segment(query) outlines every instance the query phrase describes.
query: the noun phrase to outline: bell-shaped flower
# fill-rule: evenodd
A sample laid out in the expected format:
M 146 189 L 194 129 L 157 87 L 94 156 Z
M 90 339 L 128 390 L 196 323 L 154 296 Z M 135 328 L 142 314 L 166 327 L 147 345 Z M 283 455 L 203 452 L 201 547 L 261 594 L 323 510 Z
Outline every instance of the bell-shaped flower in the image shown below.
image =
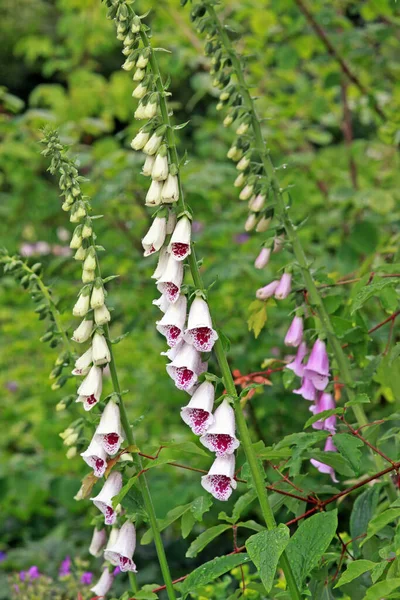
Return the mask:
M 132 78 L 134 82 L 139 82 L 143 80 L 145 76 L 145 70 L 141 69 L 142 68 L 137 68 L 134 73 L 133 78 Z
M 108 570 L 107 566 L 103 571 L 101 576 L 97 583 L 89 590 L 94 593 L 96 598 L 104 598 L 111 588 L 113 583 L 114 578 L 113 573 Z
M 69 246 L 71 249 L 75 249 L 76 250 L 80 248 L 82 244 L 82 225 L 78 225 L 75 229 L 70 243 Z
M 321 391 L 325 389 L 329 381 L 329 358 L 326 349 L 325 343 L 321 340 L 317 339 L 311 351 L 309 358 L 305 367 L 304 375 L 312 381 L 315 388 Z
M 158 281 L 157 288 L 166 298 L 171 304 L 177 301 L 179 297 L 181 284 L 182 284 L 184 271 L 182 262 L 177 260 L 170 254 L 165 271 Z
M 156 156 L 151 175 L 152 179 L 160 182 L 164 182 L 167 179 L 169 170 L 168 167 L 168 162 L 167 151 L 166 146 L 162 145 L 160 149 Z
M 155 161 L 155 157 L 152 155 L 148 155 L 142 168 L 142 174 L 146 176 L 151 176 L 153 166 Z
M 158 299 L 153 299 L 152 304 L 156 306 L 164 313 L 169 309 L 170 303 L 167 298 L 163 293 Z
M 175 357 L 170 364 L 168 364 L 166 368 L 169 375 L 174 381 L 177 388 L 186 391 L 190 390 L 197 381 L 198 377 L 205 369 L 204 363 L 202 363 L 200 354 L 196 351 L 194 347 L 186 343 L 184 343 Z
M 108 309 L 104 303 L 101 307 L 95 309 L 94 312 L 94 318 L 96 325 L 100 326 L 105 324 L 109 322 L 111 318 L 110 313 Z
M 243 186 L 245 183 L 246 179 L 246 175 L 242 172 L 240 172 L 238 176 L 236 178 L 234 182 L 234 187 L 243 187 Z
M 75 365 L 72 374 L 82 376 L 80 375 L 85 375 L 88 373 L 93 361 L 92 354 L 92 349 L 91 347 L 75 361 Z
M 156 325 L 159 332 L 166 337 L 167 342 L 170 347 L 174 347 L 183 337 L 183 332 L 186 319 L 187 300 L 185 295 L 180 295 L 178 299 L 175 303 L 169 305 L 169 307 L 160 321 L 157 321 Z
M 134 118 L 138 120 L 142 120 L 147 119 L 146 112 L 146 105 L 141 102 L 139 102 L 138 106 L 134 114 Z
M 94 285 L 92 291 L 90 302 L 90 305 L 92 309 L 101 308 L 99 307 L 103 306 L 105 300 L 105 296 L 104 289 L 102 284 L 101 279 L 98 279 Z
M 178 261 L 184 260 L 191 252 L 190 244 L 191 238 L 191 224 L 189 219 L 185 216 L 183 216 L 178 221 L 172 234 L 168 249 L 172 256 Z
M 179 341 L 175 347 L 169 348 L 165 351 L 161 352 L 160 355 L 165 356 L 171 361 L 173 361 L 179 353 L 182 348 L 185 342 L 181 341 L 180 342 Z M 192 393 L 192 390 L 187 393 Z
M 294 347 L 298 347 L 302 341 L 303 333 L 303 320 L 300 316 L 295 316 L 289 328 L 285 337 L 284 342 L 286 346 Z
M 133 140 L 132 139 L 131 145 L 132 149 L 136 151 L 142 150 L 143 148 L 149 140 L 150 136 L 150 132 L 144 131 L 139 131 Z
M 137 99 L 142 99 L 146 94 L 148 90 L 147 86 L 142 83 L 144 82 L 140 82 L 138 86 L 134 89 L 131 96 Z
M 84 268 L 82 272 L 82 281 L 84 284 L 91 283 L 95 278 L 95 271 L 93 270 L 87 270 Z
M 116 471 L 113 471 L 106 480 L 99 494 L 91 499 L 96 507 L 105 515 L 105 525 L 113 525 L 116 521 L 116 512 L 112 505 L 112 500 L 120 491 L 122 487 L 122 474 Z
M 301 383 L 301 387 L 293 391 L 294 394 L 300 395 L 305 399 L 309 401 L 315 401 L 317 396 L 317 391 L 311 380 L 305 376 L 304 376 Z
M 94 271 L 96 268 L 96 254 L 94 248 L 90 248 L 87 254 L 83 264 L 83 269 L 89 271 Z
M 84 317 L 89 310 L 90 304 L 90 297 L 88 293 L 82 293 L 79 297 L 73 308 L 73 315 L 77 317 Z
M 163 247 L 165 248 L 161 248 L 159 255 L 157 266 L 153 274 L 152 274 L 151 278 L 156 280 L 157 281 L 161 278 L 164 273 L 168 263 L 169 255 L 167 248 Z
M 245 223 L 244 228 L 246 232 L 249 232 L 253 230 L 257 222 L 258 217 L 257 217 L 256 213 L 250 213 L 247 218 Z
M 136 533 L 134 525 L 130 522 L 126 521 L 121 528 L 116 541 L 111 547 L 108 546 L 104 553 L 105 560 L 109 561 L 112 565 L 117 566 L 124 572 L 128 571 L 137 572 L 136 566 L 132 559 L 136 544 Z
M 270 257 L 271 253 L 271 249 L 269 248 L 264 248 L 266 247 L 262 248 L 254 263 L 255 268 L 259 269 L 263 269 L 268 264 Z
M 232 454 L 238 447 L 240 443 L 235 434 L 235 419 L 234 410 L 226 398 L 214 412 L 214 421 L 205 434 L 200 438 L 200 442 L 211 451 L 216 453 L 217 456 L 224 456 L 228 454 Z
M 120 416 L 120 411 L 118 406 L 114 401 L 109 401 L 106 406 L 101 417 L 99 424 L 96 429 L 95 436 L 97 440 L 103 447 L 107 454 L 112 455 L 117 453 L 124 439 L 122 431 Z
M 92 366 L 86 377 L 78 388 L 78 395 L 77 402 L 83 402 L 84 408 L 87 411 L 91 410 L 100 400 L 102 389 L 102 369 L 96 366 Z
M 281 278 L 275 291 L 274 297 L 279 300 L 286 299 L 289 294 L 291 290 L 291 280 L 292 276 L 288 273 L 284 273 Z
M 184 338 L 186 342 L 193 344 L 197 351 L 202 352 L 209 352 L 213 347 L 215 342 L 218 338 L 218 334 L 212 327 L 212 323 L 208 305 L 206 301 L 199 297 L 196 297 L 191 305 L 188 318 L 188 326 L 185 332 Z
M 147 66 L 149 59 L 147 55 L 141 54 L 138 59 L 136 63 L 136 66 L 139 68 L 143 69 Z
M 105 529 L 100 529 L 94 528 L 93 534 L 91 542 L 89 548 L 89 553 L 95 557 L 99 557 L 102 553 L 104 547 L 105 547 L 107 539 L 107 534 Z
M 86 464 L 92 468 L 94 473 L 95 477 L 99 478 L 103 477 L 107 467 L 107 455 L 104 449 L 101 444 L 97 441 L 96 436 L 94 436 L 91 441 L 88 447 L 81 455 Z
M 109 363 L 111 361 L 111 357 L 108 345 L 104 336 L 96 332 L 92 339 L 92 343 L 93 363 L 98 366 Z
M 74 256 L 74 259 L 78 261 L 82 261 L 86 258 L 87 250 L 82 246 L 79 248 L 78 248 Z
M 273 296 L 279 284 L 279 280 L 275 280 L 268 284 L 262 288 L 259 288 L 256 292 L 256 298 L 261 300 L 265 300 Z
M 286 368 L 293 371 L 298 377 L 303 377 L 304 373 L 304 366 L 303 361 L 308 351 L 306 343 L 304 341 L 299 345 L 295 359 L 290 363 L 286 365 Z
M 228 500 L 232 493 L 232 489 L 236 489 L 237 483 L 234 478 L 235 464 L 235 458 L 233 454 L 225 456 L 217 456 L 210 469 L 207 475 L 202 476 L 201 480 L 201 484 L 204 489 L 213 495 L 217 499 L 223 501 Z
M 312 465 L 318 469 L 322 473 L 330 475 L 333 482 L 338 484 L 338 480 L 336 479 L 335 472 L 333 467 L 315 459 L 311 459 L 310 461 Z M 325 452 L 333 452 L 337 451 L 336 447 L 335 447 L 333 442 L 331 436 L 329 436 L 326 441 L 324 449 Z
M 163 139 L 163 135 L 160 135 L 156 132 L 152 134 L 152 135 L 148 141 L 143 148 L 143 152 L 148 155 L 155 155 L 159 149 L 162 143 Z
M 336 408 L 336 404 L 332 394 L 322 392 L 318 397 L 315 404 L 310 407 L 310 411 L 315 415 L 327 410 L 331 410 Z M 336 414 L 326 418 L 318 421 L 312 424 L 312 428 L 320 430 L 327 430 L 334 434 L 336 430 Z
M 154 179 L 153 178 L 145 199 L 145 206 L 156 206 L 161 204 L 161 193 L 163 185 L 163 182 Z
M 178 179 L 176 175 L 169 173 L 167 178 L 164 183 L 161 195 L 162 204 L 163 202 L 165 204 L 177 202 L 179 198 L 179 188 Z
M 186 424 L 190 427 L 194 434 L 199 435 L 203 435 L 212 424 L 214 420 L 212 413 L 215 395 L 215 390 L 213 384 L 208 381 L 204 381 L 195 391 L 191 399 L 187 405 L 181 409 L 181 417 Z
M 158 103 L 155 101 L 150 100 L 145 106 L 145 112 L 144 110 L 145 118 L 150 119 L 152 119 L 157 113 Z
M 72 340 L 78 343 L 82 343 L 86 342 L 89 338 L 92 332 L 93 326 L 93 320 L 83 320 L 78 327 L 73 333 Z
M 146 235 L 142 240 L 142 245 L 144 249 L 144 257 L 148 256 L 160 250 L 164 243 L 166 235 L 166 217 L 155 217 Z

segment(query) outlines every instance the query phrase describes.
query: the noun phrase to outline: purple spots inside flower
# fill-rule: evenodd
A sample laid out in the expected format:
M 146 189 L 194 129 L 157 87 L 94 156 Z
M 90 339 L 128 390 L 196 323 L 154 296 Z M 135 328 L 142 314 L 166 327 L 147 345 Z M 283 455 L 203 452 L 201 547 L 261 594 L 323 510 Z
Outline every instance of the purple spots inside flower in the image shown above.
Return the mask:
M 208 443 L 207 447 L 216 453 L 217 456 L 225 456 L 226 454 L 230 454 L 235 450 L 234 438 L 228 434 L 209 434 L 205 436 Z
M 115 511 L 114 511 L 112 507 L 108 506 L 105 509 L 104 516 L 105 514 L 105 524 L 109 525 L 113 525 L 115 523 L 116 519 Z
M 188 256 L 190 249 L 190 248 L 189 244 L 184 243 L 180 243 L 174 242 L 176 243 L 172 243 L 171 250 L 171 252 L 175 259 L 179 260 L 183 260 L 184 259 Z
M 149 249 L 147 251 L 147 255 L 150 255 L 156 252 L 156 250 L 154 246 L 155 245 L 151 245 Z
M 132 561 L 128 558 L 124 556 L 120 556 L 119 563 L 120 568 L 122 572 L 125 572 L 131 570 L 132 565 Z
M 92 583 L 93 575 L 91 572 L 84 572 L 82 575 L 80 580 L 82 584 L 86 585 L 90 585 Z
M 165 335 L 167 340 L 168 346 L 173 347 L 178 343 L 182 333 L 181 329 L 176 326 L 172 325 L 168 325 L 170 326 L 165 326 Z
M 227 500 L 231 494 L 231 480 L 228 476 L 224 475 L 210 475 L 210 481 L 213 495 L 216 498 L 223 501 Z
M 165 289 L 164 292 L 169 302 L 173 303 L 178 299 L 179 293 L 179 289 L 175 284 L 171 282 L 167 282 L 165 285 Z
M 195 409 L 189 409 L 189 417 L 192 430 L 196 435 L 200 435 L 204 434 L 207 429 L 211 414 L 209 412 L 199 408 Z
M 197 378 L 194 372 L 189 369 L 185 367 L 175 368 L 175 375 L 174 380 L 177 388 L 183 390 L 187 390 L 191 388 L 194 384 Z
M 120 446 L 121 440 L 120 442 L 120 437 L 117 433 L 113 432 L 103 436 L 103 444 L 104 448 L 108 454 L 112 455 L 118 452 Z
M 197 351 L 202 352 L 207 352 L 211 350 L 214 344 L 215 338 L 213 330 L 207 327 L 199 327 L 194 329 L 190 330 L 190 335 L 192 339 L 193 344 Z
M 95 405 L 97 401 L 94 395 L 94 393 L 86 398 L 86 403 L 91 407 Z
M 98 457 L 92 457 L 91 463 L 91 467 L 92 465 L 94 471 L 94 475 L 99 478 L 103 476 L 106 469 L 106 461 Z
M 59 571 L 59 576 L 61 577 L 65 576 L 70 575 L 71 571 L 71 566 L 72 562 L 69 556 L 66 556 L 64 560 L 62 562 Z

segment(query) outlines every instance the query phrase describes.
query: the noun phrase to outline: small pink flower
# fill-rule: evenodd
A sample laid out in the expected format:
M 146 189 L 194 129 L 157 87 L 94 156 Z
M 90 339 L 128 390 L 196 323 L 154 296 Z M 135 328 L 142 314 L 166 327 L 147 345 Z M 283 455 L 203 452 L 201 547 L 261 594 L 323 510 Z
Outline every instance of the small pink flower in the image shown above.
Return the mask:
M 95 435 L 91 441 L 88 447 L 81 455 L 83 459 L 93 470 L 95 477 L 99 478 L 103 477 L 106 470 L 107 464 L 107 455 L 103 447 L 97 440 Z
M 270 258 L 271 253 L 271 249 L 269 248 L 262 248 L 254 263 L 255 268 L 259 269 L 263 269 L 268 263 Z
M 317 339 L 310 354 L 308 361 L 305 367 L 304 375 L 312 381 L 315 388 L 321 391 L 325 389 L 329 381 L 329 358 L 326 349 L 325 343 L 321 340 Z
M 300 388 L 296 390 L 293 390 L 293 393 L 300 395 L 305 399 L 311 401 L 315 401 L 316 397 L 316 390 L 311 380 L 306 377 L 303 377 L 302 382 L 302 384 Z
M 183 420 L 192 430 L 195 435 L 203 435 L 214 421 L 214 418 L 212 412 L 214 402 L 215 392 L 213 384 L 205 380 L 195 391 L 187 406 L 183 407 L 181 410 L 181 416 Z
M 299 346 L 302 340 L 303 334 L 303 321 L 301 317 L 295 316 L 291 324 L 285 337 L 284 343 L 288 346 L 295 347 Z
M 187 303 L 186 296 L 180 295 L 177 301 L 169 306 L 161 320 L 156 323 L 157 330 L 166 337 L 167 342 L 170 347 L 174 347 L 183 337 L 184 326 L 186 321 L 186 313 Z
M 287 298 L 291 290 L 291 280 L 292 276 L 288 273 L 284 273 L 281 278 L 276 288 L 275 293 L 274 295 L 276 299 L 281 300 Z
M 224 456 L 228 454 L 232 454 L 238 447 L 240 443 L 235 434 L 235 419 L 234 410 L 226 398 L 218 407 L 215 411 L 214 415 L 214 421 L 205 434 L 200 438 L 200 442 L 211 451 L 215 452 L 217 456 Z
M 273 296 L 280 282 L 276 280 L 274 280 L 269 284 L 261 288 L 256 291 L 256 298 L 261 300 L 265 300 Z
M 202 476 L 201 480 L 201 484 L 204 489 L 210 493 L 217 499 L 223 501 L 228 500 L 232 493 L 232 489 L 236 489 L 237 483 L 234 478 L 235 462 L 235 458 L 233 454 L 225 456 L 217 456 L 210 469 L 207 475 Z
M 191 253 L 191 249 L 190 245 L 191 241 L 191 222 L 186 216 L 182 216 L 178 221 L 172 234 L 168 249 L 172 256 L 178 261 L 182 261 Z
M 118 536 L 114 544 L 106 549 L 104 553 L 105 560 L 109 561 L 114 566 L 119 566 L 122 572 L 130 571 L 136 573 L 137 571 L 136 566 L 132 559 L 136 544 L 136 533 L 134 525 L 130 522 L 126 521 L 119 531 Z
M 334 468 L 322 462 L 315 459 L 311 459 L 310 461 L 312 465 L 318 469 L 322 473 L 329 474 L 333 482 L 336 483 L 339 481 L 336 478 Z M 337 451 L 336 447 L 335 447 L 333 442 L 331 436 L 329 436 L 326 441 L 324 449 L 325 452 L 333 451 L 333 452 Z
M 206 370 L 207 364 L 202 363 L 200 354 L 196 350 L 194 347 L 184 342 L 175 357 L 170 364 L 166 366 L 167 372 L 174 381 L 177 388 L 185 391 L 189 391 L 197 381 L 199 375 Z
M 107 404 L 104 410 L 94 436 L 96 440 L 104 449 L 108 454 L 113 455 L 117 453 L 124 439 L 122 432 L 119 407 L 116 403 L 110 400 Z
M 315 405 L 310 407 L 310 411 L 315 415 L 326 410 L 336 409 L 336 404 L 334 399 L 332 395 L 328 393 L 321 393 L 318 398 Z M 336 430 L 336 415 L 333 415 L 323 420 L 320 420 L 312 424 L 313 429 L 325 430 L 329 430 L 333 434 Z
M 188 319 L 188 327 L 186 330 L 184 337 L 185 341 L 191 344 L 200 352 L 209 352 L 213 347 L 215 342 L 218 338 L 218 335 L 212 327 L 212 323 L 208 304 L 202 298 L 198 297 L 194 299 L 190 308 Z
M 293 371 L 298 377 L 303 377 L 304 371 L 303 359 L 306 355 L 308 350 L 305 342 L 303 342 L 299 345 L 295 360 L 290 363 L 286 365 L 286 368 Z
M 116 514 L 112 504 L 112 500 L 120 491 L 122 487 L 122 477 L 120 472 L 113 471 L 105 482 L 99 494 L 95 497 L 91 499 L 96 507 L 105 515 L 105 525 L 113 525 L 116 521 Z

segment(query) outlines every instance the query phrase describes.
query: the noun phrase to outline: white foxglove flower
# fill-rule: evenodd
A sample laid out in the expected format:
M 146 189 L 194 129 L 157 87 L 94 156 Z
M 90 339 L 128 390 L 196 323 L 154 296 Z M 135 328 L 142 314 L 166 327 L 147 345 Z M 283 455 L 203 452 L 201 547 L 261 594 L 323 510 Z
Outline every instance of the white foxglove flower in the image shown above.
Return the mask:
M 213 384 L 208 381 L 204 381 L 195 391 L 189 403 L 181 409 L 181 417 L 186 424 L 191 428 L 194 434 L 199 435 L 203 435 L 211 425 L 213 423 L 214 419 L 212 412 L 214 402 L 215 392 Z
M 104 528 L 100 530 L 95 527 L 93 534 L 91 542 L 89 548 L 89 553 L 95 557 L 99 557 L 102 553 L 103 548 L 106 544 L 107 536 L 106 531 Z
M 87 251 L 82 245 L 80 248 L 78 248 L 74 256 L 74 259 L 79 261 L 83 261 L 86 257 Z
M 175 303 L 171 304 L 160 321 L 157 321 L 156 325 L 159 332 L 166 337 L 167 342 L 170 347 L 174 347 L 182 339 L 184 327 L 186 319 L 187 300 L 185 295 L 180 295 L 178 299 Z
M 127 59 L 122 65 L 122 69 L 128 71 L 132 70 L 135 65 L 135 61 L 134 61 Z M 136 76 L 136 73 L 135 74 Z
M 100 578 L 96 585 L 89 590 L 94 593 L 96 597 L 104 598 L 111 588 L 113 583 L 114 578 L 113 573 L 109 572 L 108 567 L 104 569 Z
M 93 469 L 93 473 L 95 477 L 99 478 L 103 477 L 107 467 L 107 455 L 104 449 L 101 444 L 97 441 L 95 435 L 90 443 L 88 447 L 81 455 L 86 464 Z
M 144 104 L 140 102 L 134 114 L 135 119 L 140 120 L 147 119 L 146 112 L 146 108 Z
M 178 221 L 172 234 L 168 249 L 172 256 L 178 261 L 183 261 L 191 252 L 190 241 L 191 243 L 191 222 L 186 216 L 182 216 Z
M 79 225 L 79 226 L 75 228 L 69 247 L 76 250 L 80 248 L 82 244 L 82 225 Z
M 158 106 L 157 102 L 156 102 L 151 101 L 147 103 L 145 107 L 145 118 L 150 119 L 151 119 L 156 115 Z
M 77 402 L 83 402 L 85 411 L 88 411 L 100 401 L 102 390 L 102 370 L 96 366 L 92 366 L 89 372 L 81 384 L 78 389 L 78 395 Z
M 81 294 L 78 299 L 73 308 L 73 315 L 77 317 L 84 317 L 88 311 L 89 309 L 89 303 L 90 299 L 89 294 Z
M 147 155 L 145 162 L 142 169 L 142 174 L 146 176 L 151 176 L 152 170 L 155 160 L 155 156 L 151 155 Z
M 144 257 L 148 256 L 160 250 L 164 243 L 166 235 L 166 217 L 155 217 L 146 235 L 142 240 L 142 245 L 144 249 Z
M 143 80 L 145 76 L 145 72 L 143 69 L 139 68 L 137 68 L 133 76 L 133 81 L 137 81 L 135 82 L 141 81 Z
M 158 151 L 161 145 L 163 140 L 163 135 L 158 135 L 156 131 L 152 135 L 148 141 L 143 148 L 143 152 L 148 155 L 155 155 Z
M 78 343 L 82 343 L 86 342 L 89 338 L 91 334 L 93 327 L 93 320 L 83 320 L 78 327 L 73 333 L 72 340 Z
M 131 144 L 132 149 L 137 151 L 142 150 L 145 145 L 148 141 L 150 137 L 150 132 L 140 131 L 139 131 L 132 141 Z
M 162 248 L 160 251 L 157 266 L 154 272 L 151 277 L 152 279 L 159 280 L 160 278 L 164 273 L 168 262 L 169 254 L 166 248 Z
M 179 353 L 182 348 L 184 344 L 184 341 L 180 341 L 177 345 L 165 351 L 160 353 L 160 355 L 165 356 L 171 361 L 173 361 Z M 191 393 L 190 390 L 188 393 L 192 394 Z
M 112 506 L 112 500 L 120 491 L 122 487 L 122 477 L 120 472 L 113 471 L 106 480 L 99 494 L 95 497 L 91 499 L 96 507 L 105 515 L 105 525 L 113 525 L 116 521 L 116 513 Z
M 97 366 L 105 364 L 110 362 L 111 358 L 109 348 L 104 336 L 96 332 L 92 339 L 92 347 L 93 363 Z
M 83 265 L 83 269 L 89 271 L 94 271 L 96 268 L 96 256 L 95 252 L 93 248 L 90 248 L 84 261 Z
M 113 455 L 117 453 L 124 439 L 122 432 L 119 407 L 115 402 L 109 401 L 106 406 L 101 417 L 100 422 L 96 429 L 95 436 L 96 440 L 100 443 L 108 454 Z
M 156 206 L 161 204 L 161 194 L 163 185 L 162 181 L 155 180 L 153 179 L 146 195 L 145 202 L 145 206 Z
M 188 324 L 184 337 L 185 341 L 193 345 L 198 352 L 209 352 L 218 338 L 218 335 L 212 327 L 212 323 L 209 308 L 207 302 L 198 296 L 193 301 L 189 311 Z
M 90 301 L 90 305 L 92 309 L 96 309 L 102 307 L 104 304 L 105 296 L 103 287 L 101 283 L 98 285 L 94 285 L 92 292 Z
M 246 184 L 244 188 L 241 191 L 239 197 L 242 200 L 247 200 L 252 196 L 254 188 L 254 186 L 250 184 Z
M 147 65 L 149 60 L 147 56 L 141 54 L 138 59 L 136 63 L 136 66 L 139 68 L 144 69 Z
M 109 561 L 112 565 L 117 566 L 124 572 L 128 571 L 137 572 L 136 566 L 132 559 L 136 544 L 136 533 L 134 525 L 130 522 L 126 521 L 119 531 L 118 537 L 114 544 L 110 547 L 108 546 L 104 553 L 105 560 Z
M 75 361 L 75 366 L 72 372 L 73 375 L 86 375 L 88 372 L 91 365 L 93 361 L 92 356 L 92 349 L 91 347 Z
M 236 169 L 240 171 L 245 171 L 249 165 L 250 164 L 250 160 L 247 156 L 243 156 L 236 166 Z
M 156 306 L 164 313 L 169 309 L 170 303 L 167 298 L 163 293 L 159 298 L 152 301 L 152 304 Z
M 237 483 L 234 478 L 235 464 L 235 458 L 233 454 L 216 458 L 207 475 L 202 476 L 201 480 L 201 484 L 204 489 L 213 495 L 217 499 L 223 501 L 228 500 L 232 493 L 232 489 L 236 489 Z
M 236 134 L 239 135 L 243 135 L 247 132 L 249 127 L 249 123 L 245 122 L 242 122 L 238 127 L 236 130 Z
M 168 374 L 174 381 L 177 388 L 186 391 L 190 390 L 197 381 L 199 375 L 205 371 L 206 365 L 201 361 L 201 357 L 194 347 L 186 343 L 185 342 L 171 363 L 167 365 L 166 369 Z
M 236 450 L 240 443 L 235 434 L 235 419 L 234 410 L 226 398 L 218 407 L 214 414 L 214 421 L 205 434 L 200 438 L 200 442 L 211 451 L 215 452 L 217 456 L 224 456 L 228 454 L 231 454 Z
M 163 155 L 160 153 L 158 153 L 155 160 L 152 171 L 151 175 L 152 179 L 162 183 L 168 176 L 168 159 L 167 155 Z
M 110 313 L 108 309 L 104 303 L 101 307 L 95 309 L 94 312 L 94 318 L 96 325 L 103 325 L 109 322 L 111 318 Z
M 256 213 L 251 213 L 247 218 L 247 219 L 244 226 L 245 231 L 248 232 L 254 229 L 255 226 L 257 222 L 257 217 Z
M 176 214 L 174 210 L 172 209 L 168 209 L 168 216 L 167 220 L 166 231 L 167 235 L 172 234 L 175 228 L 177 220 Z
M 182 262 L 177 260 L 170 254 L 167 265 L 163 274 L 157 282 L 157 289 L 163 294 L 170 303 L 174 303 L 178 299 L 183 278 L 184 271 Z
M 93 270 L 87 270 L 83 269 L 82 274 L 82 281 L 84 284 L 93 282 L 95 278 L 95 271 Z
M 176 175 L 169 174 L 163 186 L 161 197 L 163 203 L 167 204 L 168 203 L 173 203 L 178 201 L 179 197 L 179 190 L 178 179 Z
M 262 209 L 265 203 L 266 198 L 264 194 L 259 194 L 250 199 L 250 200 L 248 205 L 250 210 L 254 212 L 260 212 Z
M 147 91 L 147 86 L 143 85 L 143 83 L 139 83 L 139 84 L 134 90 L 132 93 L 132 97 L 139 99 L 143 98 L 146 95 Z

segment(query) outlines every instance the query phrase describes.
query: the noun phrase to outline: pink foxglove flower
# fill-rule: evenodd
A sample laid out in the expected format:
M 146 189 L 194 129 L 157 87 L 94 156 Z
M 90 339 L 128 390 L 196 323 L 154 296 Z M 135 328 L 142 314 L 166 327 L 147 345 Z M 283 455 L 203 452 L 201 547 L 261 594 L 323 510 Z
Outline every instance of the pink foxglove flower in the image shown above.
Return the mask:
M 151 277 L 151 278 L 156 280 L 157 281 L 161 278 L 164 273 L 167 266 L 168 261 L 169 257 L 169 254 L 166 248 L 162 248 L 160 251 L 157 266 L 154 272 Z
M 177 301 L 170 305 L 162 318 L 156 325 L 159 332 L 166 337 L 167 342 L 170 347 L 174 347 L 183 337 L 183 332 L 186 319 L 187 300 L 185 295 L 180 295 Z
M 295 316 L 286 334 L 284 342 L 286 346 L 297 347 L 301 344 L 303 335 L 303 321 L 301 317 Z
M 167 204 L 173 203 L 178 201 L 179 197 L 179 188 L 178 179 L 176 175 L 169 173 L 167 178 L 164 183 L 162 191 L 161 196 L 162 203 Z
M 111 359 L 110 353 L 108 345 L 104 336 L 96 332 L 92 339 L 92 347 L 93 363 L 97 366 L 109 363 Z
M 234 478 L 235 458 L 233 454 L 216 458 L 207 475 L 202 476 L 201 480 L 201 484 L 204 489 L 210 493 L 217 499 L 223 501 L 228 500 L 232 493 L 232 489 L 236 489 L 237 483 Z
M 303 377 L 304 373 L 304 367 L 303 360 L 306 355 L 308 350 L 305 342 L 301 342 L 301 344 L 299 345 L 295 359 L 290 363 L 286 365 L 286 369 L 287 368 L 291 370 L 299 377 Z
M 111 588 L 114 578 L 113 574 L 106 567 L 103 571 L 101 576 L 96 585 L 92 587 L 90 591 L 94 593 L 96 597 L 104 598 Z
M 204 381 L 195 391 L 187 406 L 183 407 L 181 410 L 181 416 L 183 420 L 192 430 L 195 435 L 203 435 L 212 424 L 214 420 L 212 413 L 213 405 L 214 403 L 215 391 L 213 384 L 208 381 Z
M 166 217 L 155 217 L 146 235 L 142 240 L 142 245 L 144 249 L 144 257 L 148 256 L 160 250 L 164 243 L 166 234 Z
M 73 315 L 77 317 L 84 317 L 89 310 L 90 302 L 90 298 L 89 294 L 80 294 L 80 295 L 78 299 L 73 308 Z
M 281 278 L 275 291 L 274 295 L 276 299 L 281 300 L 287 298 L 291 290 L 291 280 L 292 276 L 288 273 L 284 273 Z
M 182 261 L 190 254 L 191 250 L 190 244 L 191 240 L 191 222 L 186 216 L 182 216 L 178 221 L 172 234 L 168 249 L 172 256 L 178 261 Z
M 329 381 L 329 358 L 326 349 L 325 343 L 321 340 L 318 339 L 314 344 L 307 363 L 305 367 L 304 375 L 312 381 L 315 388 L 321 391 L 325 389 Z
M 315 459 L 311 459 L 310 461 L 313 465 L 315 467 L 322 473 L 329 474 L 333 482 L 336 483 L 339 481 L 336 478 L 334 468 L 322 462 Z M 336 447 L 335 447 L 333 442 L 331 436 L 329 436 L 326 441 L 324 449 L 325 452 L 333 451 L 333 452 L 337 451 Z
M 103 447 L 94 436 L 90 443 L 88 447 L 81 455 L 86 464 L 92 468 L 94 473 L 95 477 L 99 478 L 103 477 L 107 467 L 107 455 Z
M 119 407 L 116 403 L 111 400 L 107 403 L 96 430 L 95 435 L 96 440 L 101 444 L 104 449 L 108 454 L 112 455 L 117 453 L 124 439 L 122 432 Z
M 171 303 L 175 302 L 179 299 L 181 284 L 182 284 L 184 271 L 182 262 L 177 260 L 170 254 L 165 271 L 158 281 L 157 288 L 167 299 Z
M 104 553 L 105 560 L 109 561 L 113 566 L 119 566 L 122 572 L 128 571 L 137 572 L 136 566 L 132 559 L 136 544 L 136 533 L 134 525 L 130 522 L 126 521 L 119 531 L 118 537 L 114 544 L 106 549 Z
M 301 387 L 293 391 L 293 393 L 300 395 L 305 399 L 311 401 L 315 401 L 317 392 L 316 389 L 311 380 L 304 376 L 302 380 Z
M 318 400 L 317 398 L 316 404 L 310 407 L 310 411 L 315 415 L 324 411 L 334 409 L 336 408 L 336 404 L 332 394 L 326 393 L 325 392 L 320 394 Z M 335 433 L 336 429 L 336 415 L 333 415 L 323 420 L 320 420 L 312 424 L 313 429 L 329 430 L 331 433 Z
M 77 375 L 82 376 L 86 375 L 88 373 L 93 361 L 92 354 L 92 349 L 91 347 L 75 361 L 75 366 L 72 372 L 73 375 Z
M 279 284 L 279 280 L 274 280 L 269 284 L 263 287 L 264 288 L 259 288 L 256 292 L 256 298 L 261 300 L 265 300 L 273 296 Z
M 102 553 L 103 548 L 106 544 L 107 536 L 106 531 L 104 528 L 100 530 L 95 527 L 89 549 L 89 553 L 95 557 L 99 557 Z
M 268 263 L 270 258 L 271 250 L 270 248 L 262 248 L 254 263 L 255 268 L 259 269 L 263 269 Z
M 197 351 L 202 352 L 209 352 L 213 347 L 215 342 L 218 338 L 218 334 L 212 327 L 212 323 L 209 308 L 207 302 L 200 297 L 196 297 L 191 305 L 188 318 L 188 326 L 185 333 L 184 338 L 186 342 L 193 344 Z
M 78 395 L 77 402 L 83 402 L 85 411 L 90 411 L 100 400 L 102 389 L 102 370 L 96 366 L 92 366 L 86 377 L 78 388 Z
M 235 419 L 234 410 L 226 398 L 214 412 L 214 421 L 205 434 L 200 438 L 200 442 L 211 451 L 216 453 L 217 456 L 224 456 L 228 454 L 232 454 L 238 447 L 240 443 L 235 434 Z
M 156 306 L 164 313 L 169 309 L 170 303 L 167 298 L 165 294 L 162 294 L 159 298 L 152 301 L 152 304 Z
M 166 368 L 169 375 L 174 381 L 177 388 L 186 391 L 190 390 L 197 381 L 199 374 L 205 371 L 206 365 L 202 363 L 200 355 L 193 346 L 186 343 L 184 343 L 173 360 Z
M 105 515 L 105 525 L 113 525 L 116 521 L 116 513 L 112 506 L 112 500 L 120 491 L 122 487 L 122 477 L 120 472 L 113 471 L 106 480 L 99 494 L 95 497 L 91 499 L 96 507 Z
M 161 193 L 163 182 L 153 179 L 146 195 L 145 202 L 145 206 L 158 206 L 161 202 Z

